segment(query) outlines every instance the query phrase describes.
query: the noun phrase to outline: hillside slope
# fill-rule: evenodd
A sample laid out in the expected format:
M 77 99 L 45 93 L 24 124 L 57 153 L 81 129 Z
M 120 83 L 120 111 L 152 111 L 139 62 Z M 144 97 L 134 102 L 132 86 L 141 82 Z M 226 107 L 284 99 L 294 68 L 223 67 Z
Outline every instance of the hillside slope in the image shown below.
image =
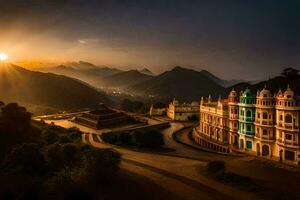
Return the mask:
M 113 75 L 121 72 L 123 71 L 114 68 L 102 67 L 98 67 L 89 63 L 85 63 L 81 62 L 77 63 L 75 62 L 71 62 L 73 63 L 68 63 L 65 65 L 61 65 L 53 67 L 44 68 L 40 68 L 35 71 L 46 72 L 48 72 L 60 75 L 63 75 L 81 80 L 92 85 L 93 86 L 99 88 L 103 86 L 103 80 L 105 77 Z
M 111 76 L 105 77 L 103 80 L 104 85 L 108 87 L 127 87 L 131 85 L 137 84 L 151 79 L 154 76 L 144 74 L 136 70 L 128 70 L 130 71 L 121 72 L 117 74 L 115 74 Z
M 175 97 L 181 100 L 199 100 L 202 96 L 206 96 L 210 94 L 214 95 L 220 92 L 224 89 L 223 87 L 200 72 L 180 67 L 176 67 L 170 71 L 167 71 L 162 74 L 152 78 L 146 81 L 135 85 L 129 88 L 130 90 L 147 95 L 151 95 L 158 96 L 166 98 L 171 98 Z
M 270 80 L 260 82 L 255 84 L 243 83 L 238 84 L 231 87 L 227 88 L 223 94 L 223 96 L 226 96 L 233 88 L 237 91 L 241 91 L 246 89 L 247 88 L 251 89 L 251 90 L 255 95 L 258 90 L 261 90 L 266 86 L 271 92 L 276 94 L 280 88 L 283 91 L 287 88 L 288 84 L 292 90 L 297 94 L 300 95 L 300 75 L 296 75 L 294 76 L 279 76 L 269 79 Z
M 64 76 L 47 73 L 35 72 L 13 65 L 9 65 L 0 67 L 0 100 L 7 102 L 14 102 L 18 101 L 33 104 L 65 109 L 89 107 L 97 104 L 100 102 L 108 102 L 108 99 L 106 95 L 97 91 L 89 86 L 78 81 Z

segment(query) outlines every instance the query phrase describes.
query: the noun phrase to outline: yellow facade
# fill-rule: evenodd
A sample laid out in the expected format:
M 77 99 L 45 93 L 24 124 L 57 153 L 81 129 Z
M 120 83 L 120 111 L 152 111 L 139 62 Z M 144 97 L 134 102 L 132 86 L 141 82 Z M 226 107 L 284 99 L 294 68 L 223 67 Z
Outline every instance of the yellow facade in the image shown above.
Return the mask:
M 187 121 L 192 119 L 195 118 L 197 119 L 199 116 L 199 104 L 198 102 L 186 103 L 178 103 L 180 102 L 174 99 L 168 106 L 167 111 L 167 116 L 173 120 L 178 121 Z

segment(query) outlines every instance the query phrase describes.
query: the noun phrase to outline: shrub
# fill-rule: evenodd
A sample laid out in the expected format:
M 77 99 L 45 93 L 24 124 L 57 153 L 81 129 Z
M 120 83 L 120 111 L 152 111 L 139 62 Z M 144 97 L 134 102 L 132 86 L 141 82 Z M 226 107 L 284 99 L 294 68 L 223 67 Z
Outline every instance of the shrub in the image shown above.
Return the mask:
M 152 130 L 140 131 L 135 131 L 132 133 L 132 137 L 133 143 L 140 147 L 151 148 L 156 148 L 162 146 L 164 143 L 163 137 L 161 133 L 158 130 L 154 129 L 150 129 Z
M 42 132 L 42 137 L 43 141 L 47 142 L 45 143 L 49 145 L 50 144 L 52 144 L 58 141 L 59 140 L 59 136 L 58 136 L 57 132 L 50 129 L 46 129 L 46 130 Z
M 68 136 L 71 141 L 77 143 L 82 142 L 82 132 L 77 128 L 73 127 L 73 128 L 68 129 Z
M 83 170 L 87 173 L 86 177 L 95 181 L 101 181 L 110 179 L 119 169 L 119 165 L 121 161 L 121 154 L 115 150 L 113 149 L 101 149 L 89 148 L 91 149 L 86 149 L 84 154 L 86 162 L 85 163 L 85 170 Z
M 62 145 L 62 151 L 63 161 L 65 166 L 78 166 L 80 162 L 81 158 L 81 155 L 79 149 L 76 145 L 76 144 L 71 143 L 67 143 L 67 144 Z
M 215 173 L 213 174 L 223 172 L 226 170 L 225 162 L 223 161 L 210 161 L 209 163 L 208 161 L 207 167 L 207 171 L 210 173 Z
M 44 157 L 37 144 L 29 143 L 25 143 L 21 145 L 16 147 L 15 147 L 7 157 L 4 164 L 5 168 L 10 171 L 14 171 L 34 176 L 43 174 L 46 170 L 46 163 Z
M 48 164 L 51 169 L 56 171 L 61 168 L 63 167 L 63 159 L 62 148 L 60 144 L 59 143 L 55 143 L 48 146 L 47 146 L 44 152 L 45 158 Z
M 101 139 L 102 139 L 106 142 L 108 143 L 115 144 L 119 142 L 119 134 L 113 133 L 104 133 L 101 135 Z

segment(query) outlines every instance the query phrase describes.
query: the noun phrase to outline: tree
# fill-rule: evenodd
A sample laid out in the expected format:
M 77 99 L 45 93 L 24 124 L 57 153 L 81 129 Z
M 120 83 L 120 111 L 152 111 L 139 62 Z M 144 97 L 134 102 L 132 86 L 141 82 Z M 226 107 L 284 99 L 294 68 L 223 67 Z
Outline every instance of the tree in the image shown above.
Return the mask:
M 157 148 L 163 145 L 164 143 L 163 137 L 161 133 L 158 130 L 154 129 L 150 129 L 152 130 L 138 131 L 134 131 L 132 134 L 133 143 L 134 143 L 140 147 L 153 148 Z
M 129 100 L 130 99 L 124 99 L 122 102 L 121 106 L 123 110 L 131 112 L 137 112 L 142 108 L 144 104 L 142 102 Z
M 46 163 L 44 157 L 37 144 L 31 143 L 25 143 L 23 144 L 15 147 L 11 152 L 6 159 L 4 163 L 5 169 L 9 171 L 16 171 L 25 174 L 33 176 L 38 176 L 44 174 L 46 171 Z

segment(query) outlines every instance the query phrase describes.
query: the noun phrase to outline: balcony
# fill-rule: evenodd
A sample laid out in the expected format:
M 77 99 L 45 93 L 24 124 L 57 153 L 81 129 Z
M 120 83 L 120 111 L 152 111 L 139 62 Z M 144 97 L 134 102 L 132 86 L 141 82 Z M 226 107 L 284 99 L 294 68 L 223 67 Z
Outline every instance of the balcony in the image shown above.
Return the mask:
M 256 124 L 260 125 L 264 125 L 271 126 L 275 125 L 273 121 L 271 121 L 267 120 L 269 121 L 256 119 L 255 122 Z
M 299 126 L 294 125 L 293 123 L 288 123 L 278 122 L 277 125 L 278 128 L 282 128 L 287 129 L 293 131 L 299 131 Z
M 287 140 L 281 139 L 277 139 L 277 141 L 279 144 L 287 146 L 287 145 L 295 147 L 299 147 L 300 146 L 299 143 L 295 142 L 297 141 Z
M 240 118 L 239 119 L 243 121 L 250 122 L 254 122 L 255 120 L 255 118 L 253 117 L 248 117 L 240 116 Z

